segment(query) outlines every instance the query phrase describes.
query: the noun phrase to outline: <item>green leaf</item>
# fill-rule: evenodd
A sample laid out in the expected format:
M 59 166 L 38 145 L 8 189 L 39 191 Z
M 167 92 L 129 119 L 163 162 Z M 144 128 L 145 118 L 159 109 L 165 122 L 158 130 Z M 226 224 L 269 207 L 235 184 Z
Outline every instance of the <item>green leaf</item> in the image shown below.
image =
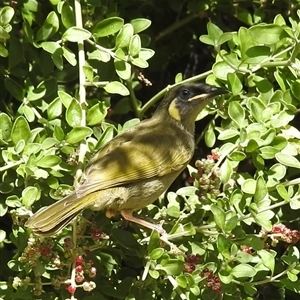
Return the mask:
M 54 131 L 53 135 L 55 139 L 56 138 L 58 141 L 62 141 L 64 139 L 65 135 L 63 130 L 60 126 L 56 126 L 54 127 Z M 56 145 L 56 140 L 55 143 Z
M 133 36 L 134 32 L 133 26 L 130 24 L 125 24 L 119 32 L 116 37 L 116 48 L 121 48 L 128 47 L 131 40 Z
M 155 260 L 159 259 L 164 253 L 164 249 L 162 248 L 155 248 L 157 249 L 153 249 L 150 254 L 149 257 L 150 255 L 150 259 Z
M 85 75 L 85 76 L 89 82 L 93 82 L 94 77 L 94 73 L 93 68 L 89 65 L 84 65 L 83 67 L 83 71 Z
M 3 27 L 0 26 L 0 37 L 2 40 L 6 40 L 10 39 L 10 35 L 5 31 Z
M 236 266 L 231 270 L 231 274 L 236 278 L 251 278 L 255 276 L 257 272 L 253 267 L 247 264 L 240 264 Z
M 233 73 L 236 71 L 224 61 L 220 61 L 215 63 L 212 68 L 213 70 L 213 74 L 218 78 L 222 80 L 227 81 L 227 77 L 229 73 Z
M 134 32 L 135 34 L 141 32 L 145 30 L 151 25 L 151 21 L 147 19 L 143 18 L 138 18 L 130 21 L 130 22 L 134 29 Z
M 43 26 L 38 29 L 36 36 L 36 41 L 42 41 L 46 40 L 58 31 L 59 25 L 59 21 L 58 17 L 54 11 L 50 12 L 44 22 Z
M 218 251 L 222 254 L 229 253 L 230 249 L 232 245 L 232 242 L 223 235 L 221 234 L 219 234 L 217 238 L 217 245 Z
M 24 150 L 25 146 L 25 142 L 22 138 L 16 145 L 15 147 L 15 151 L 18 155 L 19 154 Z
M 168 259 L 160 265 L 158 265 L 156 266 L 156 270 L 160 270 L 164 271 L 167 275 L 171 275 L 175 276 L 181 274 L 181 273 L 183 269 L 184 262 L 180 260 L 176 259 Z
M 116 17 L 110 17 L 112 18 L 108 18 L 101 21 L 97 24 L 96 25 L 93 31 L 93 35 L 94 35 L 97 37 L 104 37 L 110 35 L 111 35 L 117 32 L 123 27 L 124 21 L 122 18 Z
M 245 282 L 243 283 L 244 287 L 245 293 L 249 295 L 253 296 L 257 294 L 257 290 L 256 287 L 249 282 Z
M 160 275 L 160 273 L 158 271 L 154 270 L 149 270 L 149 275 L 154 279 L 158 279 Z
M 9 70 L 13 70 L 16 67 L 21 65 L 25 58 L 24 55 L 23 42 L 22 44 L 21 40 L 15 37 L 11 37 L 9 43 Z
M 26 120 L 23 116 L 19 116 L 15 121 L 12 128 L 11 134 L 11 138 L 12 142 L 16 145 L 20 140 L 24 140 L 26 142 L 29 140 L 30 136 L 30 128 Z
M 88 109 L 87 116 L 87 124 L 90 126 L 92 126 L 100 123 L 105 117 L 107 113 L 107 110 L 109 106 L 104 102 L 100 102 Z
M 216 141 L 216 138 L 214 130 L 210 129 L 208 129 L 205 133 L 205 144 L 210 148 L 211 148 L 215 145 Z
M 242 91 L 243 87 L 243 86 L 239 78 L 236 73 L 228 73 L 228 81 L 230 89 L 233 95 L 237 95 Z
M 12 123 L 11 120 L 7 114 L 1 112 L 0 115 L 0 140 L 2 140 L 6 142 L 8 142 L 10 138 L 11 134 L 12 127 Z
M 49 105 L 47 109 L 48 120 L 49 119 L 50 120 L 54 119 L 58 117 L 62 114 L 62 103 L 60 99 L 61 98 L 55 98 Z
M 126 96 L 130 94 L 128 89 L 121 83 L 117 81 L 113 81 L 109 83 L 108 83 L 104 88 L 105 91 L 111 94 L 119 94 L 123 96 Z
M 258 24 L 260 25 L 256 25 L 249 28 L 248 31 L 253 40 L 259 44 L 274 44 L 280 41 L 280 38 L 283 31 L 283 27 L 273 24 Z
M 230 129 L 227 129 L 221 132 L 220 133 L 218 137 L 219 140 L 225 140 L 230 139 L 234 137 L 239 135 L 239 131 L 237 129 L 233 128 L 228 128 Z
M 135 34 L 131 39 L 130 41 L 129 48 L 130 55 L 134 57 L 135 56 L 137 56 L 141 49 L 141 40 L 139 36 L 140 35 Z
M 66 120 L 71 127 L 78 126 L 81 124 L 82 112 L 81 106 L 80 105 L 77 100 L 73 98 L 69 106 L 66 111 Z
M 247 157 L 245 153 L 241 151 L 235 151 L 229 154 L 229 159 L 233 161 L 241 161 L 245 159 Z
M 26 188 L 22 191 L 22 202 L 25 207 L 25 208 L 30 209 L 33 203 L 40 198 L 40 192 L 37 187 L 33 186 L 30 186 Z
M 270 270 L 272 274 L 274 273 L 275 263 L 275 258 L 276 252 L 271 250 L 268 251 L 263 249 L 258 251 L 257 250 L 257 254 L 261 257 L 263 265 L 266 267 Z
M 71 103 L 72 103 L 73 99 L 73 97 L 67 93 L 63 91 L 58 91 L 58 95 L 61 101 L 65 107 L 66 108 L 68 108 Z
M 275 156 L 278 152 L 279 151 L 275 148 L 271 146 L 265 146 L 267 147 L 262 147 L 259 149 L 262 157 L 264 159 L 271 159 L 275 158 Z
M 4 230 L 0 229 L 0 241 L 1 245 L 6 238 L 6 232 Z M 1 290 L 1 286 L 0 288 Z
M 221 36 L 222 36 L 223 32 L 219 27 L 211 22 L 208 22 L 207 25 L 207 29 L 209 37 L 213 40 L 215 45 L 218 45 L 218 41 Z
M 270 231 L 272 230 L 272 222 L 270 221 L 268 221 L 274 217 L 274 212 L 270 210 L 258 214 L 254 216 L 254 219 L 258 225 L 262 226 L 265 230 Z
M 9 24 L 12 19 L 14 15 L 14 10 L 13 8 L 9 6 L 4 6 L 6 7 L 2 7 L 0 11 L 0 25 L 4 26 L 8 24 Z
M 277 153 L 275 156 L 278 162 L 286 166 L 295 168 L 300 169 L 300 162 L 294 157 L 290 155 L 282 153 Z
M 245 111 L 243 107 L 241 106 L 239 102 L 235 101 L 229 102 L 228 113 L 230 117 L 240 128 L 244 126 L 245 115 Z
M 159 233 L 155 230 L 153 230 L 150 236 L 150 238 L 147 248 L 148 255 L 149 254 L 157 248 L 159 248 L 160 244 L 160 238 Z
M 44 168 L 51 168 L 60 164 L 61 162 L 61 158 L 55 155 L 45 155 L 38 161 L 37 162 L 37 166 Z
M 61 9 L 61 19 L 63 24 L 67 29 L 75 25 L 75 18 L 73 8 L 68 2 L 63 2 Z
M 9 77 L 6 77 L 4 81 L 5 82 L 5 86 L 11 95 L 18 100 L 23 101 L 24 97 L 24 91 L 22 86 L 18 83 Z
M 129 249 L 136 249 L 139 245 L 137 241 L 131 232 L 117 228 L 113 228 L 111 232 L 111 234 L 122 247 Z
M 137 58 L 132 59 L 132 64 L 133 64 L 141 68 L 146 68 L 150 65 L 145 60 L 139 57 Z
M 242 191 L 248 194 L 254 195 L 256 190 L 256 181 L 254 179 L 250 178 L 248 179 L 247 179 L 243 182 L 241 187 Z
M 24 154 L 29 156 L 29 155 L 38 153 L 41 149 L 42 148 L 41 144 L 37 143 L 28 143 L 25 147 L 23 153 Z
M 61 49 L 61 46 L 56 42 L 50 42 L 46 41 L 41 43 L 41 47 L 46 51 L 52 54 L 56 52 L 59 49 Z
M 141 48 L 140 52 L 139 53 L 139 58 L 140 58 L 146 61 L 150 59 L 155 53 L 155 51 L 151 49 L 145 48 Z
M 65 45 L 62 47 L 63 51 L 63 55 L 66 60 L 73 66 L 75 66 L 77 63 L 76 57 L 74 53 L 68 48 Z
M 214 40 L 208 35 L 201 35 L 199 39 L 202 43 L 212 46 L 215 46 Z
M 223 184 L 227 184 L 230 179 L 233 173 L 233 168 L 231 163 L 229 159 L 225 159 L 225 160 L 221 166 L 220 171 L 220 179 Z
M 248 48 L 245 54 L 249 57 L 244 60 L 244 63 L 251 64 L 258 64 L 269 57 L 270 53 L 270 48 L 266 46 L 255 46 Z
M 257 178 L 255 191 L 254 198 L 254 199 L 257 204 L 264 200 L 267 196 L 268 194 L 268 190 L 265 182 L 263 177 L 261 176 L 260 176 Z
M 9 56 L 8 55 L 8 51 L 3 44 L 0 43 L 0 56 L 5 57 Z M 1 31 L 1 27 L 0 26 L 0 31 Z M 1 36 L 1 32 L 0 33 L 0 38 Z M 9 36 L 8 37 L 9 39 Z
M 91 37 L 91 33 L 87 30 L 79 27 L 74 26 L 67 29 L 62 36 L 62 39 L 65 40 L 72 42 L 80 42 L 84 40 L 88 39 Z
M 218 206 L 213 204 L 211 207 L 211 210 L 214 216 L 214 219 L 218 227 L 223 230 L 224 229 L 226 216 L 224 211 L 219 207 Z
M 84 127 L 80 126 L 82 127 L 74 127 L 66 136 L 66 142 L 71 144 L 75 144 L 82 141 L 93 133 L 92 129 L 88 127 Z
M 235 215 L 233 216 L 227 220 L 226 220 L 225 224 L 225 228 L 223 229 L 227 232 L 230 232 L 236 227 L 239 220 L 237 215 Z
M 120 78 L 125 79 L 123 80 L 128 80 L 130 78 L 131 74 L 131 66 L 130 64 L 126 62 L 121 60 L 115 59 L 114 62 L 116 72 Z
M 291 200 L 290 199 L 289 195 L 286 189 L 283 185 L 279 184 L 280 185 L 276 185 L 276 189 L 281 198 L 287 201 Z
M 227 33 L 223 33 L 219 38 L 217 43 L 219 47 L 220 46 L 226 42 L 232 39 L 232 35 L 233 36 L 231 32 L 225 32 Z
M 239 251 L 236 256 L 236 260 L 241 263 L 248 263 L 252 261 L 253 260 L 253 256 L 251 254 L 241 251 Z

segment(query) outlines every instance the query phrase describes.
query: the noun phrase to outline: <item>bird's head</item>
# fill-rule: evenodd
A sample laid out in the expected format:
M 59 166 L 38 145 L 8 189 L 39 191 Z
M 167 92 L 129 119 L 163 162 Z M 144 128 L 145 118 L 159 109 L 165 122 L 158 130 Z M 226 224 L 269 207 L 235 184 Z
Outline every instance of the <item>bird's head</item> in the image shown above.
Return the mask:
M 170 90 L 166 95 L 157 109 L 157 113 L 159 114 L 163 112 L 165 116 L 172 119 L 176 122 L 181 123 L 184 127 L 190 131 L 193 131 L 194 127 L 194 123 L 198 115 L 201 111 L 211 99 L 219 95 L 229 93 L 225 89 L 212 86 L 202 83 L 193 83 L 189 84 L 184 84 L 176 87 Z

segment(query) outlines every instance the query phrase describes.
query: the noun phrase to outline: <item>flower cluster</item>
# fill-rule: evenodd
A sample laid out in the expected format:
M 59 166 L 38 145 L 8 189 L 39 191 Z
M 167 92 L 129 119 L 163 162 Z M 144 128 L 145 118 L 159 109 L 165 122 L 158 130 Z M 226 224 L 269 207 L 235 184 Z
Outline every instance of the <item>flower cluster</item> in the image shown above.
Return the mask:
M 189 181 L 194 183 L 195 186 L 199 188 L 198 194 L 200 199 L 203 200 L 205 199 L 207 194 L 211 194 L 211 197 L 216 198 L 220 193 L 220 187 L 221 183 L 218 174 L 219 169 L 215 166 L 217 160 L 218 162 L 219 156 L 218 149 L 214 149 L 207 157 L 206 159 L 196 160 L 195 165 L 198 171 L 191 174 L 192 176 Z
M 272 230 L 272 240 L 273 240 L 275 244 L 279 241 L 283 241 L 290 244 L 293 244 L 298 242 L 300 238 L 300 232 L 297 230 L 292 230 L 288 228 L 283 224 L 274 224 Z
M 202 276 L 205 277 L 206 277 L 207 283 L 206 282 L 207 287 L 209 287 L 214 291 L 219 293 L 220 291 L 221 293 L 221 282 L 218 276 L 214 275 L 212 271 L 206 268 L 201 273 Z
M 188 254 L 185 256 L 184 271 L 191 274 L 196 268 L 196 265 L 200 263 L 200 256 L 199 254 L 193 255 L 195 254 Z
M 70 284 L 66 286 L 67 291 L 72 295 L 75 293 L 77 288 L 80 287 L 84 289 L 85 291 L 89 292 L 93 290 L 96 286 L 96 284 L 92 281 L 87 281 L 86 279 L 86 275 L 87 275 L 91 278 L 95 277 L 97 271 L 95 267 L 93 266 L 94 262 L 91 260 L 86 261 L 84 257 L 85 256 L 80 255 L 75 258 L 75 282 L 72 282 L 70 279 L 66 281 L 66 283 Z
M 44 260 L 49 261 L 52 265 L 57 267 L 58 261 L 58 256 L 56 252 L 52 250 L 54 244 L 53 240 L 49 239 L 40 240 L 33 237 L 32 237 L 28 239 L 28 243 L 22 254 L 19 258 L 18 260 L 23 263 L 27 263 L 30 267 L 35 267 L 37 263 L 38 260 Z

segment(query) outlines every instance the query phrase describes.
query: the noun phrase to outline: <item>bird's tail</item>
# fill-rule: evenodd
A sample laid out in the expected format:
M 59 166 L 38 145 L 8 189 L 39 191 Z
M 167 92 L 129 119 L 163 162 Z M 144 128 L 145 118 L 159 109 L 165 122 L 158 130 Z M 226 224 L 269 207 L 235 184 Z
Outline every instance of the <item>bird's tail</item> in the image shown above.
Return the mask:
M 71 222 L 71 220 L 79 214 L 83 209 L 89 205 L 94 195 L 90 194 L 83 197 L 78 195 L 75 192 L 45 208 L 42 208 L 29 218 L 25 224 L 25 226 L 31 229 L 34 234 L 44 236 L 50 236 L 55 234 Z

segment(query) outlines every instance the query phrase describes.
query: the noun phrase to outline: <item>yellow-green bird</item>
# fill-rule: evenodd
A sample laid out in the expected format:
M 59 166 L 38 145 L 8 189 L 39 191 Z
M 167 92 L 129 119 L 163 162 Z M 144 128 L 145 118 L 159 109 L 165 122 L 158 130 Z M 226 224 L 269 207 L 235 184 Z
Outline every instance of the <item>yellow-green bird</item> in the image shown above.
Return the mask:
M 202 83 L 193 84 L 183 84 L 170 90 L 166 95 L 151 118 L 143 121 L 113 139 L 97 152 L 93 157 L 85 170 L 83 183 L 71 194 L 51 205 L 41 209 L 28 219 L 26 224 L 35 234 L 47 236 L 55 234 L 64 227 L 85 208 L 98 211 L 103 209 L 108 217 L 120 213 L 126 219 L 162 233 L 165 231 L 159 226 L 133 216 L 133 211 L 139 210 L 154 202 L 172 183 L 187 165 L 193 156 L 195 145 L 194 137 L 195 121 L 198 114 L 213 97 L 227 93 L 225 89 L 215 87 Z

